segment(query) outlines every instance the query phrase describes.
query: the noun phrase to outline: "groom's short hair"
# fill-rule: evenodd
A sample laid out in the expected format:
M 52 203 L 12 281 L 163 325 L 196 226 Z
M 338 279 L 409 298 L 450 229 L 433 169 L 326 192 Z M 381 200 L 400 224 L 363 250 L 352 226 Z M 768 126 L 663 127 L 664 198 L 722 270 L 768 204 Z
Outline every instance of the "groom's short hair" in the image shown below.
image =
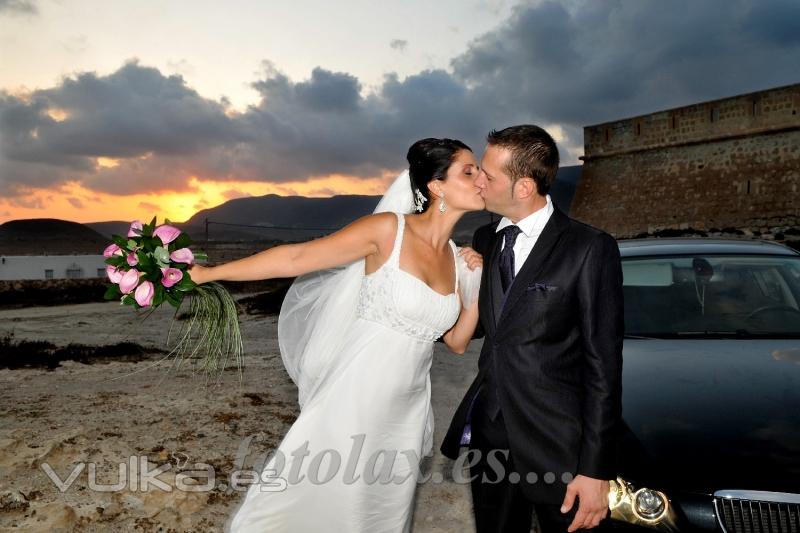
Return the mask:
M 518 180 L 524 177 L 531 177 L 536 184 L 538 193 L 543 196 L 548 192 L 554 181 L 559 167 L 559 154 L 555 141 L 544 129 L 535 125 L 518 125 L 499 130 L 492 130 L 487 137 L 488 144 L 505 148 L 510 150 L 511 154 L 505 170 L 511 178 L 512 186 Z

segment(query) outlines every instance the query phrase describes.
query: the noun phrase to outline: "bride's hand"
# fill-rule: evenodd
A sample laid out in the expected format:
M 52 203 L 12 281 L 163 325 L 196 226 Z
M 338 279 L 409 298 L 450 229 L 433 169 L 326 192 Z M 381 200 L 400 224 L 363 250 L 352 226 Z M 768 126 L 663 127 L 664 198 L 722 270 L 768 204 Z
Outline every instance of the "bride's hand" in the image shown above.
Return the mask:
M 479 267 L 483 267 L 483 259 L 482 255 L 470 247 L 466 246 L 459 249 L 459 256 L 465 256 L 465 260 L 470 270 L 474 270 Z
M 192 280 L 197 284 L 202 284 L 212 280 L 210 273 L 211 268 L 202 266 L 197 264 L 191 264 L 187 270 Z

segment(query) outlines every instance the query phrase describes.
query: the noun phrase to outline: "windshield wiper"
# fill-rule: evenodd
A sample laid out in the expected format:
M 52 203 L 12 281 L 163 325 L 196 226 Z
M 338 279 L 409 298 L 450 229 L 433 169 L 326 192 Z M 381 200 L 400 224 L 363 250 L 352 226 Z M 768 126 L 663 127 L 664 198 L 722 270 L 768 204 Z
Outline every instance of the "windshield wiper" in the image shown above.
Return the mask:
M 624 335 L 624 339 L 641 340 L 659 340 L 685 338 L 685 339 L 710 338 L 760 339 L 796 339 L 800 338 L 800 332 L 753 332 L 743 329 L 737 330 L 724 330 L 686 331 L 656 332 L 643 335 L 629 334 Z
M 704 335 L 715 335 L 738 336 L 748 336 L 753 334 L 744 329 L 739 329 L 737 330 L 725 330 L 717 331 L 713 330 L 697 331 L 679 331 L 674 334 L 681 336 Z
M 703 336 L 712 337 L 716 336 L 721 337 L 744 338 L 758 339 L 761 338 L 781 338 L 792 339 L 800 337 L 800 332 L 782 332 L 778 331 L 754 332 L 744 329 L 729 331 L 716 331 L 712 330 L 702 331 L 680 331 L 673 334 L 677 337 L 698 337 Z
M 707 337 L 712 338 L 716 337 L 733 338 L 737 338 L 741 339 L 748 338 L 757 338 L 764 335 L 762 334 L 758 334 L 742 328 L 743 329 L 731 330 L 715 330 L 693 331 L 679 331 L 675 333 L 675 337 Z

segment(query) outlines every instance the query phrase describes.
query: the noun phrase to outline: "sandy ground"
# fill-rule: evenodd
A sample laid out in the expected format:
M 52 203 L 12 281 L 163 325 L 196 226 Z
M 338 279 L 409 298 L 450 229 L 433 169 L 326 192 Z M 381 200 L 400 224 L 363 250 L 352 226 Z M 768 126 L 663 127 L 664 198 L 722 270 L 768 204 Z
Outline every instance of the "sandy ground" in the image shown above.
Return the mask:
M 67 361 L 54 370 L 34 368 L 0 370 L 0 531 L 50 532 L 65 531 L 220 531 L 244 494 L 226 488 L 241 445 L 246 452 L 243 468 L 250 468 L 262 461 L 265 453 L 276 446 L 297 415 L 296 390 L 282 366 L 276 338 L 277 317 L 240 315 L 247 360 L 242 384 L 235 368 L 223 373 L 220 383 L 208 382 L 186 369 L 174 370 L 159 384 L 169 365 L 165 362 L 153 367 L 157 354 L 144 361 L 85 364 Z M 473 531 L 469 486 L 452 480 L 453 464 L 437 451 L 454 411 L 475 373 L 481 341 L 474 341 L 466 355 L 457 357 L 437 343 L 432 372 L 432 398 L 435 417 L 434 457 L 423 460 L 422 471 L 430 480 L 417 486 L 414 533 Z M 0 336 L 13 331 L 15 340 L 46 340 L 63 347 L 71 342 L 98 345 L 129 341 L 150 348 L 165 348 L 168 328 L 174 309 L 165 305 L 144 322 L 130 308 L 111 302 L 0 311 Z M 120 480 L 120 471 L 154 470 L 160 466 L 165 470 L 154 477 L 165 482 L 169 490 L 153 486 L 143 492 L 131 481 L 121 489 L 99 490 L 90 488 L 90 478 L 98 484 L 112 485 Z M 188 476 L 199 462 L 214 467 L 215 488 L 199 491 L 177 489 L 206 484 L 209 478 Z M 130 466 L 130 457 L 145 463 Z M 63 491 L 56 485 L 57 477 L 63 480 Z

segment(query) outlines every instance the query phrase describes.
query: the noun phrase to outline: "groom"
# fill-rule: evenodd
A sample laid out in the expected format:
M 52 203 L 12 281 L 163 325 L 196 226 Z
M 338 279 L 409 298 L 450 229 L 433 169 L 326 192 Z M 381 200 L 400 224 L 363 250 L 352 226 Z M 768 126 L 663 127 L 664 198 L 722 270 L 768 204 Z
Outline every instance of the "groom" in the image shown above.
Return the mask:
M 607 527 L 609 481 L 617 476 L 617 442 L 621 419 L 621 387 L 623 320 L 622 276 L 619 250 L 613 236 L 570 218 L 553 204 L 548 193 L 560 163 L 556 144 L 548 133 L 535 125 L 522 125 L 491 132 L 475 183 L 481 190 L 487 209 L 502 216 L 501 220 L 481 227 L 474 233 L 473 248 L 485 257 L 479 297 L 480 322 L 475 337 L 485 336 L 479 360 L 479 372 L 457 410 L 441 447 L 443 455 L 456 460 L 462 445 L 468 445 L 472 495 L 477 532 L 529 533 L 534 510 L 544 533 Z

